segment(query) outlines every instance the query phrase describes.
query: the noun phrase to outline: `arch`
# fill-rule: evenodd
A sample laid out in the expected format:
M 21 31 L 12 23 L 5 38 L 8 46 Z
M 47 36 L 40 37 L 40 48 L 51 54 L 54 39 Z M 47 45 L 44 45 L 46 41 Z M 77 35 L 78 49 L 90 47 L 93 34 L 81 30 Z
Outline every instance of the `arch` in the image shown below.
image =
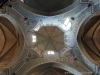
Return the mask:
M 28 71 L 27 69 L 27 73 L 26 71 L 23 75 L 30 75 L 36 68 L 46 65 L 52 65 L 52 67 L 54 67 L 62 69 L 71 73 L 75 75 L 83 75 L 81 73 L 74 69 L 66 65 L 59 63 L 53 62 L 49 62 L 47 63 L 43 63 L 34 67 L 35 66 L 31 67 Z
M 87 17 L 87 19 L 84 20 L 84 22 L 81 24 L 81 27 L 79 28 L 78 35 L 77 35 L 77 42 L 78 42 L 79 47 L 84 56 L 83 54 L 88 60 L 91 61 L 92 63 L 95 64 L 95 65 L 100 66 L 100 64 L 98 63 L 99 61 L 96 60 L 92 57 L 94 54 L 93 55 L 92 54 L 91 55 L 87 52 L 87 49 L 88 51 L 91 50 L 92 46 L 91 46 L 91 48 L 87 48 L 88 46 L 84 46 L 83 42 L 85 39 L 89 39 L 89 37 L 88 38 L 84 36 L 86 32 L 86 30 L 85 30 L 86 26 L 92 26 L 91 28 L 90 27 L 87 27 L 87 32 L 88 32 L 88 30 L 90 30 L 92 27 L 95 26 L 99 24 L 99 20 L 100 20 L 100 13 L 95 13 L 89 16 L 89 17 Z M 90 37 L 92 40 L 93 43 L 95 43 L 95 41 L 94 41 L 93 37 Z M 92 21 L 94 25 L 91 24 L 91 25 L 89 24 Z M 98 49 L 96 48 L 95 44 L 94 45 L 95 46 L 95 49 Z M 96 20 L 93 20 L 93 18 Z M 99 57 L 99 55 L 96 56 Z M 94 34 L 92 34 L 94 36 Z M 85 37 L 84 39 L 83 37 Z M 94 31 L 95 32 L 96 30 Z M 98 59 L 100 59 L 98 58 Z M 97 18 L 98 18 L 98 19 Z M 98 21 L 98 22 L 97 22 Z M 85 33 L 84 32 L 85 32 Z M 89 35 L 90 36 L 90 35 Z M 91 40 L 90 40 L 91 41 Z M 85 41 L 86 42 L 86 41 Z M 91 51 L 90 51 L 91 52 Z
M 67 11 L 68 11 L 73 8 L 78 4 L 79 4 L 79 0 L 73 0 L 73 3 L 66 7 L 59 10 L 48 13 L 48 12 L 38 10 L 31 7 L 24 3 L 19 0 L 19 5 L 25 9 L 31 12 L 36 13 L 42 15 L 51 16 L 61 14 Z
M 13 66 L 16 62 L 17 61 L 18 61 L 20 55 L 24 45 L 24 37 L 22 32 L 15 20 L 11 17 L 5 14 L 0 14 L 0 25 L 1 29 L 3 32 L 4 38 L 5 36 L 5 43 L 3 48 L 1 52 L 0 53 L 1 53 L 0 56 L 1 60 L 0 58 L 1 61 L 0 62 L 1 64 L 5 64 L 4 68 L 5 67 L 9 67 Z

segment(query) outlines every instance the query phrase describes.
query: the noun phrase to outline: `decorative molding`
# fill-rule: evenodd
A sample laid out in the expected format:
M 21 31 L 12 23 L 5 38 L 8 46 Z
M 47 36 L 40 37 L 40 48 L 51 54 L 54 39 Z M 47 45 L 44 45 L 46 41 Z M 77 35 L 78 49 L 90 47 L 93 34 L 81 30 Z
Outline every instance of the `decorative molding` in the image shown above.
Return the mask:
M 3 14 L 6 13 L 6 7 L 5 5 L 2 9 L 2 11 L 1 11 Z
M 94 6 L 94 10 L 96 13 L 100 12 L 100 3 L 98 3 L 98 4 Z
M 0 71 L 0 75 L 11 75 L 11 72 L 9 67 L 4 67 L 6 68 L 2 68 L 4 69 Z
M 19 0 L 9 0 L 10 3 L 19 3 Z
M 83 4 L 89 4 L 86 6 L 91 8 L 91 13 L 95 12 L 94 11 L 94 3 L 92 1 L 86 0 L 80 0 L 80 3 Z
M 89 0 L 80 0 L 80 3 L 90 3 Z

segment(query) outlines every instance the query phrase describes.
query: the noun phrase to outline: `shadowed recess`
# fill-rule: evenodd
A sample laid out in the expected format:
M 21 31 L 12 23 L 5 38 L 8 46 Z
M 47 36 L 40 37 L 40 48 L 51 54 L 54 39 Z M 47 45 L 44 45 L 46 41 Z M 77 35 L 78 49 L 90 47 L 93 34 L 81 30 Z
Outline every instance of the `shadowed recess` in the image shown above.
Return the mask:
M 9 0 L 0 0 L 0 9 L 5 3 Z
M 75 1 L 73 0 L 24 0 L 24 3 L 33 8 L 41 11 L 48 12 L 53 12 L 64 8 L 69 6 L 70 5 Z

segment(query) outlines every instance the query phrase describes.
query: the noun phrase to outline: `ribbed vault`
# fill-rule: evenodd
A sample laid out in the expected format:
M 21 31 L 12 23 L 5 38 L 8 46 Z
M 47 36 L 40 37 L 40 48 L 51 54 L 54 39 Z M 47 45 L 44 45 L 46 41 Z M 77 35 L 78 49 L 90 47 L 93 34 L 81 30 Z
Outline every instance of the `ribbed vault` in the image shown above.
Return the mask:
M 94 16 L 89 19 L 87 23 L 83 25 L 85 27 L 81 27 L 79 33 L 78 39 L 81 39 L 77 41 L 80 42 L 81 41 L 82 44 L 84 48 L 82 48 L 80 44 L 79 42 L 79 44 L 81 48 L 81 50 L 84 50 L 85 49 L 86 52 L 84 55 L 86 55 L 86 53 L 93 59 L 96 63 L 100 63 L 100 15 L 96 16 Z
M 0 69 L 1 69 L 8 66 L 16 56 L 16 54 L 17 56 L 20 49 L 21 45 L 22 46 L 20 42 L 20 38 L 19 34 L 16 29 L 15 27 L 6 17 L 0 16 Z
M 45 50 L 49 51 L 48 50 L 58 51 L 64 48 L 65 47 L 64 38 L 64 32 L 62 30 L 55 26 L 45 26 L 41 27 L 36 33 L 35 31 L 35 34 L 37 38 L 37 40 L 35 44 L 33 45 L 35 46 L 39 49 L 43 51 L 47 51 Z
M 47 72 L 45 70 L 53 68 L 57 67 L 55 68 L 59 68 L 65 71 L 66 73 L 68 70 L 68 74 L 69 72 L 75 75 L 81 75 L 85 74 L 92 75 L 92 72 L 78 61 L 74 61 L 69 59 L 68 60 L 64 59 L 60 60 L 50 60 L 41 58 L 37 58 L 39 59 L 34 59 L 36 60 L 32 61 L 22 64 L 24 65 L 20 68 L 22 69 L 19 69 L 19 72 L 18 70 L 16 74 L 21 75 L 30 75 L 34 73 L 35 75 L 38 74 L 39 71 L 39 75 L 42 71 L 43 74 Z
M 43 63 L 33 68 L 28 72 L 25 73 L 25 75 L 72 75 L 76 74 L 74 75 L 79 74 L 81 75 L 81 73 L 78 73 L 78 70 L 77 73 L 74 73 L 74 71 L 71 73 L 66 70 L 66 68 L 63 68 L 65 67 L 60 64 L 52 62 L 48 62 L 50 63 L 44 63 L 43 65 Z M 67 67 L 67 66 L 66 65 L 66 67 Z M 69 69 L 70 69 L 70 68 L 69 67 Z M 73 70 L 74 70 L 74 69 L 73 68 Z
M 73 75 L 73 74 L 67 71 L 60 68 L 55 67 L 54 68 L 53 63 L 51 63 L 47 64 L 41 65 L 34 69 L 33 73 L 30 75 Z

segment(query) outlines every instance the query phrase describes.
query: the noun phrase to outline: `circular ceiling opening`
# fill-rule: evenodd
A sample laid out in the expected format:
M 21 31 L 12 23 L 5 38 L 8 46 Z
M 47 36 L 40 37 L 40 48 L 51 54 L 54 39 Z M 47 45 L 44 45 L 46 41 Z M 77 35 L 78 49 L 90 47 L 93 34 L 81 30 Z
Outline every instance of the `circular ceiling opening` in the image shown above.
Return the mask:
M 90 58 L 89 59 L 93 58 L 91 59 L 93 60 L 97 63 L 100 63 L 100 15 L 96 16 L 92 16 L 89 20 L 85 20 L 88 22 L 84 22 L 87 24 L 83 24 L 80 29 L 78 36 L 78 42 L 80 47 L 84 54 L 85 55 L 87 56 L 86 57 L 92 57 Z M 85 54 L 87 53 L 87 55 Z

